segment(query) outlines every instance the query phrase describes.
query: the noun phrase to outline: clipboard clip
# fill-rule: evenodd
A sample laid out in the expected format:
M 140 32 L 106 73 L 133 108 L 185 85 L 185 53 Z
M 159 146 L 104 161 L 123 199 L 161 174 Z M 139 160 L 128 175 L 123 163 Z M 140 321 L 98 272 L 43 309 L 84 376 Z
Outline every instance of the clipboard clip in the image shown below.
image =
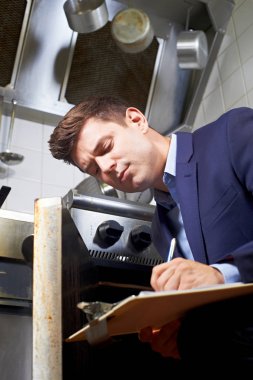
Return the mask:
M 86 317 L 89 323 L 97 319 L 112 309 L 116 304 L 117 303 L 112 304 L 98 301 L 93 301 L 95 302 L 78 302 L 77 307 L 83 311 L 86 315 Z
M 109 339 L 108 331 L 107 326 L 107 320 L 105 319 L 99 320 L 100 317 L 105 314 L 113 308 L 117 304 L 115 303 L 112 304 L 103 302 L 96 301 L 94 302 L 81 302 L 77 304 L 77 307 L 82 310 L 85 314 L 88 321 L 90 327 L 86 334 L 87 336 L 87 341 L 92 345 L 96 345 Z

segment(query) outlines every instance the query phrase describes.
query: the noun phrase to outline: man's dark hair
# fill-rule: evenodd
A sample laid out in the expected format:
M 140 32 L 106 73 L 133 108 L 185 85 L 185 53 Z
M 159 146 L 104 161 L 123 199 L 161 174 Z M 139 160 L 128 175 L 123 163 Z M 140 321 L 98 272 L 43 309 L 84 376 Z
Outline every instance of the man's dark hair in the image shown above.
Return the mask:
M 76 105 L 71 109 L 68 112 L 55 128 L 48 141 L 50 150 L 54 158 L 60 159 L 69 164 L 74 164 L 71 158 L 71 154 L 82 128 L 89 119 L 96 118 L 105 121 L 113 121 L 125 124 L 126 109 L 129 107 L 120 99 L 108 96 L 93 96 L 88 98 Z

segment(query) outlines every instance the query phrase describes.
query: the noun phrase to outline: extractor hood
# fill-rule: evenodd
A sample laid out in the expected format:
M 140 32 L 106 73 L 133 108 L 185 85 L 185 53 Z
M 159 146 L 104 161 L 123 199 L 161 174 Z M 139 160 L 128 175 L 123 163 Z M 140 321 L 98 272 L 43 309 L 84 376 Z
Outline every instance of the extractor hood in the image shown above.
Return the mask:
M 70 29 L 63 8 L 64 0 L 23 0 L 24 8 L 13 13 L 13 17 L 17 17 L 17 22 L 11 18 L 8 24 L 9 16 L 16 4 L 5 0 L 6 6 L 2 7 L 3 32 L 5 36 L 9 29 L 14 30 L 9 36 L 15 35 L 17 43 L 14 52 L 3 48 L 2 54 L 9 54 L 8 71 L 0 68 L 0 72 L 6 73 L 7 77 L 0 77 L 0 95 L 4 95 L 5 113 L 9 114 L 13 97 L 17 100 L 17 117 L 43 122 L 55 125 L 67 111 L 87 94 L 100 92 L 113 94 L 113 84 L 118 86 L 116 92 L 124 96 L 127 84 L 125 72 L 122 80 L 110 78 L 108 72 L 119 72 L 124 64 L 127 73 L 132 70 L 135 75 L 128 93 L 128 101 L 133 99 L 133 104 L 142 107 L 151 125 L 164 134 L 180 128 L 188 128 L 192 126 L 210 74 L 232 13 L 234 0 L 146 0 L 131 0 L 131 6 L 144 10 L 150 18 L 155 34 L 155 39 L 150 51 L 141 56 L 129 57 L 122 55 L 119 61 L 117 51 L 109 40 L 110 22 L 118 11 L 129 6 L 129 1 L 106 0 L 109 13 L 109 23 L 95 35 L 79 35 Z M 205 31 L 208 41 L 209 54 L 206 67 L 201 70 L 188 70 L 180 69 L 177 61 L 176 42 L 178 33 L 184 29 L 189 6 L 191 7 L 189 29 Z M 146 95 L 142 99 L 138 100 L 138 92 Z M 93 46 L 93 61 L 88 59 Z M 0 35 L 1 46 L 7 38 Z M 89 82 L 94 74 L 93 82 Z M 18 0 L 19 6 L 23 2 Z

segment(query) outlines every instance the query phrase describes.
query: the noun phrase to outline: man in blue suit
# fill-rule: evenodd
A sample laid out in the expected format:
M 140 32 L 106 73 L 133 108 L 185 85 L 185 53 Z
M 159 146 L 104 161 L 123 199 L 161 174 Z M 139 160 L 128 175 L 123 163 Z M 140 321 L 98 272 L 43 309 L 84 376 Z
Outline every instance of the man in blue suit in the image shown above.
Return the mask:
M 188 289 L 226 283 L 253 282 L 253 110 L 245 107 L 232 110 L 224 114 L 217 120 L 191 133 L 178 132 L 169 136 L 163 136 L 149 126 L 146 118 L 137 108 L 127 106 L 119 100 L 109 97 L 93 97 L 86 100 L 71 109 L 55 129 L 50 137 L 49 144 L 52 155 L 76 166 L 82 171 L 97 178 L 119 190 L 127 192 L 139 192 L 149 188 L 154 188 L 157 206 L 152 225 L 152 239 L 165 262 L 153 268 L 151 279 L 151 284 L 154 290 L 167 290 Z M 196 371 L 200 362 L 212 367 L 215 374 L 218 368 L 232 374 L 238 369 L 239 371 L 253 369 L 253 319 L 252 304 L 253 296 L 248 296 L 203 307 L 190 313 L 182 320 L 170 323 L 158 331 L 153 331 L 151 326 L 140 333 L 140 339 L 144 342 L 149 342 L 152 348 L 163 356 L 179 359 L 183 367 Z M 168 256 L 172 238 L 176 239 L 176 246 L 172 260 Z

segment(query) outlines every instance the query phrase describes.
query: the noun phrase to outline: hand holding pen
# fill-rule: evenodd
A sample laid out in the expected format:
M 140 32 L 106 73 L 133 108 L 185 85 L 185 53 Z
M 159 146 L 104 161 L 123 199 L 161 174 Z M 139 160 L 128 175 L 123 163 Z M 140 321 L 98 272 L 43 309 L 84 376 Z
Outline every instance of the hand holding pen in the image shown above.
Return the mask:
M 161 264 L 157 265 L 153 267 L 150 282 L 151 286 L 155 291 L 170 290 L 175 289 L 174 285 L 171 286 L 170 282 L 172 277 L 174 276 L 174 271 L 170 270 L 171 265 L 175 267 L 174 264 L 170 263 L 173 259 L 174 254 L 175 252 L 176 242 L 176 238 L 172 238 L 170 244 L 170 246 L 167 261 Z

